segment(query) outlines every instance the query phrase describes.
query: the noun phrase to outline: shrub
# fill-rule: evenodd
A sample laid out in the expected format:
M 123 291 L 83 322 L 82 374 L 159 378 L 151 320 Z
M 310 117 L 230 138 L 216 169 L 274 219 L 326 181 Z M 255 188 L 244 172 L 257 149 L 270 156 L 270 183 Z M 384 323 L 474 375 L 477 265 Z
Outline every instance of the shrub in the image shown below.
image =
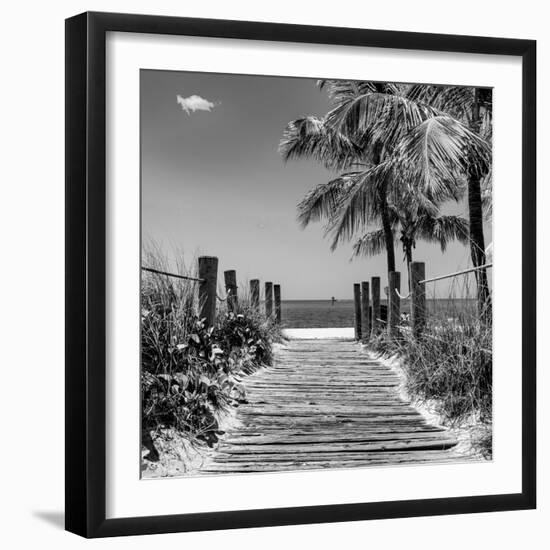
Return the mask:
M 187 339 L 182 342 L 172 342 L 163 349 L 165 358 L 161 364 L 170 365 L 169 369 L 151 371 L 142 366 L 142 396 L 143 428 L 149 431 L 172 427 L 181 432 L 188 433 L 193 439 L 213 445 L 220 434 L 218 416 L 221 411 L 226 410 L 235 402 L 243 398 L 243 391 L 237 376 L 238 372 L 234 365 L 238 364 L 234 354 L 226 354 L 219 346 L 213 337 L 214 328 L 206 328 L 203 321 L 195 318 L 188 330 Z
M 420 338 L 413 338 L 407 321 L 403 318 L 397 338 L 391 339 L 383 332 L 369 341 L 369 348 L 386 355 L 399 355 L 402 360 L 406 389 L 413 398 L 430 403 L 446 424 L 457 425 L 467 421 L 476 425 L 472 432 L 472 443 L 474 448 L 487 458 L 491 456 L 492 446 L 492 326 L 478 321 L 474 312 L 459 312 L 452 302 L 448 309 L 430 317 L 427 325 Z
M 272 343 L 281 339 L 280 331 L 278 325 L 253 308 L 246 302 L 241 301 L 235 312 L 222 312 L 218 317 L 215 336 L 222 349 L 235 351 L 240 350 L 241 354 L 241 370 L 248 375 L 262 365 L 271 365 L 273 360 L 272 351 Z
M 272 343 L 279 335 L 278 328 L 250 306 L 245 298 L 234 313 L 221 306 L 215 327 L 206 327 L 204 320 L 198 317 L 197 298 L 193 283 L 148 272 L 142 283 L 141 354 L 142 443 L 149 451 L 148 460 L 159 459 L 153 441 L 163 430 L 172 428 L 187 435 L 192 443 L 213 446 L 223 432 L 219 428 L 220 415 L 245 400 L 245 391 L 241 382 L 243 377 L 272 362 Z

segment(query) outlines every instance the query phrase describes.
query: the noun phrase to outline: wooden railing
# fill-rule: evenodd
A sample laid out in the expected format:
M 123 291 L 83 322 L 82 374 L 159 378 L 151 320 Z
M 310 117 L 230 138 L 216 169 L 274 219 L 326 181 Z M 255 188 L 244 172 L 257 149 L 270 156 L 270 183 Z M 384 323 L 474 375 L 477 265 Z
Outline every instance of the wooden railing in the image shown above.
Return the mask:
M 145 271 L 160 275 L 193 281 L 199 283 L 199 317 L 205 320 L 207 326 L 213 326 L 215 322 L 218 301 L 226 301 L 228 311 L 236 311 L 238 307 L 238 293 L 237 274 L 235 270 L 224 270 L 224 282 L 226 293 L 226 299 L 220 298 L 217 293 L 218 277 L 218 258 L 213 256 L 200 256 L 198 260 L 198 277 L 194 277 L 167 272 L 144 266 L 140 268 Z M 281 285 L 270 282 L 265 282 L 265 315 L 269 318 L 273 317 L 277 323 L 281 323 L 282 312 L 281 303 Z M 255 310 L 260 310 L 260 279 L 253 279 L 249 281 L 250 289 L 250 303 Z
M 426 279 L 425 274 L 425 262 L 411 262 L 410 267 L 410 292 L 405 296 L 400 294 L 401 276 L 400 272 L 393 271 L 388 274 L 388 302 L 385 319 L 382 320 L 380 296 L 380 277 L 372 277 L 370 283 L 366 281 L 354 284 L 355 338 L 359 340 L 366 340 L 372 335 L 378 334 L 386 329 L 390 337 L 397 337 L 401 316 L 401 300 L 410 298 L 410 315 L 412 335 L 418 338 L 422 333 L 426 325 L 426 283 L 433 282 L 462 275 L 484 269 L 492 268 L 492 263 Z

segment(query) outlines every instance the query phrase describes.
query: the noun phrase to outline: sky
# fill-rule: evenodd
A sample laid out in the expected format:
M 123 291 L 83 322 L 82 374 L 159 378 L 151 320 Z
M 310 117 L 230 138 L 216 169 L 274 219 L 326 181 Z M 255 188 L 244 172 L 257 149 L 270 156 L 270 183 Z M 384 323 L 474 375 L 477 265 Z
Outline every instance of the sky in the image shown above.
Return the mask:
M 141 70 L 141 169 L 142 191 L 142 241 L 145 246 L 153 243 L 161 249 L 171 265 L 182 258 L 189 268 L 200 254 L 219 257 L 219 278 L 223 278 L 223 270 L 236 269 L 240 286 L 253 278 L 281 284 L 283 299 L 352 299 L 354 283 L 379 275 L 386 284 L 386 255 L 351 260 L 352 242 L 341 246 L 332 253 L 321 223 L 315 223 L 302 230 L 296 220 L 296 206 L 310 189 L 337 176 L 313 161 L 283 161 L 277 150 L 287 122 L 305 115 L 323 116 L 331 107 L 326 92 L 319 90 L 314 79 Z M 436 245 L 418 242 L 413 259 L 426 262 L 427 277 L 453 272 L 470 266 L 469 249 L 453 242 L 443 255 Z M 447 297 L 450 283 L 442 280 L 427 290 L 430 295 Z M 406 288 L 406 270 L 400 246 L 396 243 L 396 268 L 402 272 L 402 288 Z M 446 205 L 445 213 L 466 214 L 466 204 Z M 486 228 L 486 242 L 491 242 L 490 228 Z

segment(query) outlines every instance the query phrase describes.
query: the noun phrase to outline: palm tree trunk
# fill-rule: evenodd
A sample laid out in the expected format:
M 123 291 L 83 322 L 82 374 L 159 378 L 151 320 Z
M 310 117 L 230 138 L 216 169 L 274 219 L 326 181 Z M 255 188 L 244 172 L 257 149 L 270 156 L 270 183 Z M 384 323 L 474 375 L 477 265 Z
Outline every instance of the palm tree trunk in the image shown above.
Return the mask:
M 482 202 L 481 193 L 481 176 L 473 165 L 469 171 L 468 184 L 469 231 L 472 263 L 474 267 L 484 265 L 486 261 L 483 227 Z M 486 269 L 484 268 L 476 272 L 478 310 L 479 318 L 484 321 L 491 320 L 491 300 Z M 479 134 L 481 119 L 478 91 L 476 88 L 472 116 L 472 129 Z
M 388 208 L 386 187 L 385 185 L 382 192 L 380 208 L 381 206 L 381 216 L 382 226 L 384 233 L 387 255 L 387 265 L 388 273 L 395 270 L 395 262 L 394 239 Z
M 479 178 L 470 176 L 468 184 L 469 225 L 471 256 L 473 265 L 476 267 L 486 264 L 485 246 L 483 230 L 480 183 Z M 488 320 L 491 315 L 491 300 L 486 269 L 484 268 L 475 272 L 476 274 L 478 305 L 478 312 L 481 319 Z
M 408 283 L 408 288 L 410 292 L 411 288 L 410 267 L 410 266 L 412 262 L 412 243 L 404 241 L 403 244 L 407 267 Z
M 384 233 L 387 256 L 387 265 L 388 273 L 395 270 L 395 262 L 394 237 L 389 212 L 387 199 L 388 187 L 387 180 L 381 187 L 379 196 L 382 226 Z M 382 160 L 380 149 L 381 149 L 379 145 L 373 156 L 373 160 L 375 164 L 379 164 Z

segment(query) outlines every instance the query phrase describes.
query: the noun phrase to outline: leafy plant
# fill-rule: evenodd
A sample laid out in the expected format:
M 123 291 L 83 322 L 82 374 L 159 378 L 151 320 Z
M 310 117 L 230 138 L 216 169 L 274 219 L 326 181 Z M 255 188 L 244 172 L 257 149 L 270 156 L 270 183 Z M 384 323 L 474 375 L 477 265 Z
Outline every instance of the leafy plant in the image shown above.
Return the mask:
M 227 311 L 221 308 L 215 327 L 207 327 L 204 320 L 198 317 L 197 296 L 192 282 L 179 280 L 155 273 L 146 273 L 142 285 L 141 347 L 142 364 L 141 383 L 143 444 L 149 449 L 148 460 L 155 461 L 159 458 L 153 441 L 166 429 L 174 429 L 186 435 L 193 444 L 214 446 L 223 432 L 220 428 L 220 416 L 246 399 L 242 378 L 272 361 L 271 345 L 278 336 L 278 329 L 274 323 L 249 306 L 246 299 L 242 300 L 237 311 Z

